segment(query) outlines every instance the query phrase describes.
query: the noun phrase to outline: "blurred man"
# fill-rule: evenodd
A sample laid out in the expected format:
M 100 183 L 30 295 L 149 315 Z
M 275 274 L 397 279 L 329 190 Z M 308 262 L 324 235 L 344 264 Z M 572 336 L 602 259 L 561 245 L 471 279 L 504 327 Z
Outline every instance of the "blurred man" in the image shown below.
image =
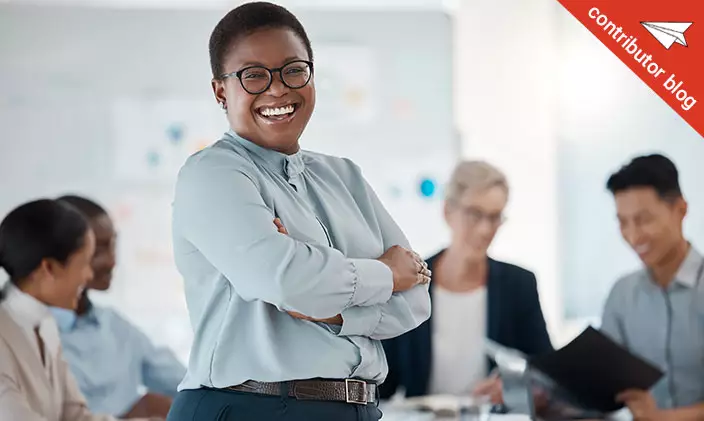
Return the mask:
M 185 373 L 185 368 L 170 350 L 155 347 L 141 331 L 111 309 L 95 306 L 89 299 L 88 290 L 106 291 L 110 288 L 115 261 L 115 247 L 116 235 L 111 219 L 102 207 L 90 200 L 75 196 L 66 196 L 58 199 L 74 206 L 88 218 L 96 237 L 96 248 L 92 263 L 94 276 L 83 292 L 76 313 L 59 309 L 52 310 L 59 326 L 64 355 L 84 394 L 91 410 L 124 418 L 143 417 L 166 417 L 177 388 Z M 144 388 L 148 391 L 145 395 L 139 392 Z
M 704 419 L 704 300 L 704 287 L 702 280 L 704 269 L 704 258 L 683 236 L 683 221 L 687 212 L 687 204 L 680 189 L 677 169 L 669 159 L 659 154 L 637 157 L 610 177 L 606 187 L 614 194 L 621 234 L 643 263 L 643 268 L 619 280 L 613 288 L 606 303 L 602 320 L 602 330 L 631 351 L 660 366 L 666 374 L 665 378 L 650 391 L 630 390 L 622 392 L 617 399 L 625 403 L 637 421 L 679 421 Z

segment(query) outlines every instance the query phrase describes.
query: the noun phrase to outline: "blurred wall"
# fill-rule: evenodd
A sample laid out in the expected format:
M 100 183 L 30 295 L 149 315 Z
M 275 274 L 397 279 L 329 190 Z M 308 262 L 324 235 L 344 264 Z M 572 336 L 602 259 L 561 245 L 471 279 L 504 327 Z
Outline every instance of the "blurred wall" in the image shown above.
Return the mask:
M 559 281 L 558 239 L 557 154 L 555 91 L 554 82 L 557 62 L 555 17 L 557 1 L 549 0 L 514 1 L 510 0 L 464 1 L 456 14 L 455 35 L 455 117 L 462 139 L 464 157 L 485 159 L 501 168 L 508 177 L 511 191 L 506 223 L 500 230 L 492 249 L 493 256 L 522 266 L 536 273 L 544 312 L 551 332 L 555 336 L 561 327 L 561 294 Z

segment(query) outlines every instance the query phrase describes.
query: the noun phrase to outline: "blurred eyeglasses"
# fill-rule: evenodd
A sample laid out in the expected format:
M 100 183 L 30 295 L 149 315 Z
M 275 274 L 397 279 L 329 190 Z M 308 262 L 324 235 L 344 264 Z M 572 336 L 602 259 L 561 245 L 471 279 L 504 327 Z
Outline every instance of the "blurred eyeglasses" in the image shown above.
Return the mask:
M 221 80 L 233 77 L 238 78 L 244 90 L 251 94 L 255 95 L 265 92 L 272 84 L 274 73 L 279 73 L 282 83 L 289 88 L 294 89 L 300 89 L 309 83 L 313 72 L 313 62 L 302 60 L 297 60 L 288 63 L 281 67 L 272 69 L 262 66 L 250 66 L 237 71 L 220 75 Z
M 503 213 L 487 213 L 480 210 L 472 207 L 464 208 L 460 207 L 459 209 L 468 222 L 472 225 L 476 225 L 486 220 L 492 227 L 497 227 L 504 223 L 506 219 Z

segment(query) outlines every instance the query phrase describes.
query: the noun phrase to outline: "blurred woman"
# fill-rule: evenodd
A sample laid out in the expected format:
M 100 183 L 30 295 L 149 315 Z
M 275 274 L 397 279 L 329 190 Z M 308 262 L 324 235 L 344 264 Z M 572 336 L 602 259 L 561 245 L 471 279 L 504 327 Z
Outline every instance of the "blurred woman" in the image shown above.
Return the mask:
M 23 421 L 112 421 L 112 417 L 92 414 L 88 409 L 72 375 L 62 357 L 58 329 L 48 306 L 75 309 L 86 282 L 92 277 L 91 262 L 95 247 L 94 235 L 87 222 L 79 212 L 68 205 L 52 200 L 38 200 L 23 205 L 10 212 L 0 225 L 0 265 L 11 277 L 0 299 L 0 419 Z
M 348 160 L 303 150 L 298 143 L 315 107 L 313 53 L 307 34 L 298 19 L 285 9 L 269 2 L 247 3 L 229 12 L 216 26 L 209 41 L 214 95 L 225 112 L 231 129 L 221 140 L 190 158 L 179 173 L 173 207 L 174 250 L 176 263 L 185 281 L 185 292 L 195 336 L 188 369 L 167 419 L 174 421 L 198 420 L 277 421 L 375 421 L 379 419 L 377 387 L 386 377 L 387 367 L 381 340 L 397 336 L 418 326 L 429 317 L 428 270 L 361 174 L 360 168 Z
M 381 388 L 382 399 L 394 395 L 398 388 L 403 388 L 407 397 L 434 394 L 446 394 L 468 396 L 473 393 L 491 396 L 494 403 L 501 403 L 501 381 L 494 376 L 486 378 L 492 365 L 484 356 L 484 337 L 528 354 L 542 353 L 552 350 L 539 300 L 535 274 L 518 266 L 492 259 L 488 255 L 488 250 L 504 218 L 504 210 L 508 200 L 509 190 L 506 178 L 497 168 L 483 161 L 468 161 L 459 163 L 452 175 L 447 188 L 444 215 L 451 232 L 450 246 L 426 260 L 433 275 L 431 294 L 433 309 L 432 318 L 413 331 L 384 343 L 389 363 L 389 376 Z

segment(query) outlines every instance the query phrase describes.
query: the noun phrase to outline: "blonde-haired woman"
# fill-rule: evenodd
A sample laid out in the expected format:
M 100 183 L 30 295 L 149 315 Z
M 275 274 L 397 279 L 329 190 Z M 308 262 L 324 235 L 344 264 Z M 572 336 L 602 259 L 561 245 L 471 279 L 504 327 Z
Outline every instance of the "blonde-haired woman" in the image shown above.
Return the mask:
M 502 402 L 500 379 L 494 377 L 486 378 L 493 364 L 484 357 L 482 344 L 485 337 L 529 354 L 537 354 L 552 350 L 540 304 L 534 274 L 526 269 L 490 258 L 487 251 L 504 219 L 504 212 L 509 196 L 509 187 L 505 175 L 491 164 L 481 161 L 464 161 L 457 165 L 446 189 L 444 217 L 451 231 L 450 246 L 426 260 L 434 278 L 431 290 L 433 313 L 430 319 L 413 331 L 384 343 L 389 365 L 389 374 L 381 389 L 382 399 L 394 395 L 398 388 L 403 388 L 407 397 L 434 394 L 468 395 L 475 393 L 491 395 L 494 403 Z

